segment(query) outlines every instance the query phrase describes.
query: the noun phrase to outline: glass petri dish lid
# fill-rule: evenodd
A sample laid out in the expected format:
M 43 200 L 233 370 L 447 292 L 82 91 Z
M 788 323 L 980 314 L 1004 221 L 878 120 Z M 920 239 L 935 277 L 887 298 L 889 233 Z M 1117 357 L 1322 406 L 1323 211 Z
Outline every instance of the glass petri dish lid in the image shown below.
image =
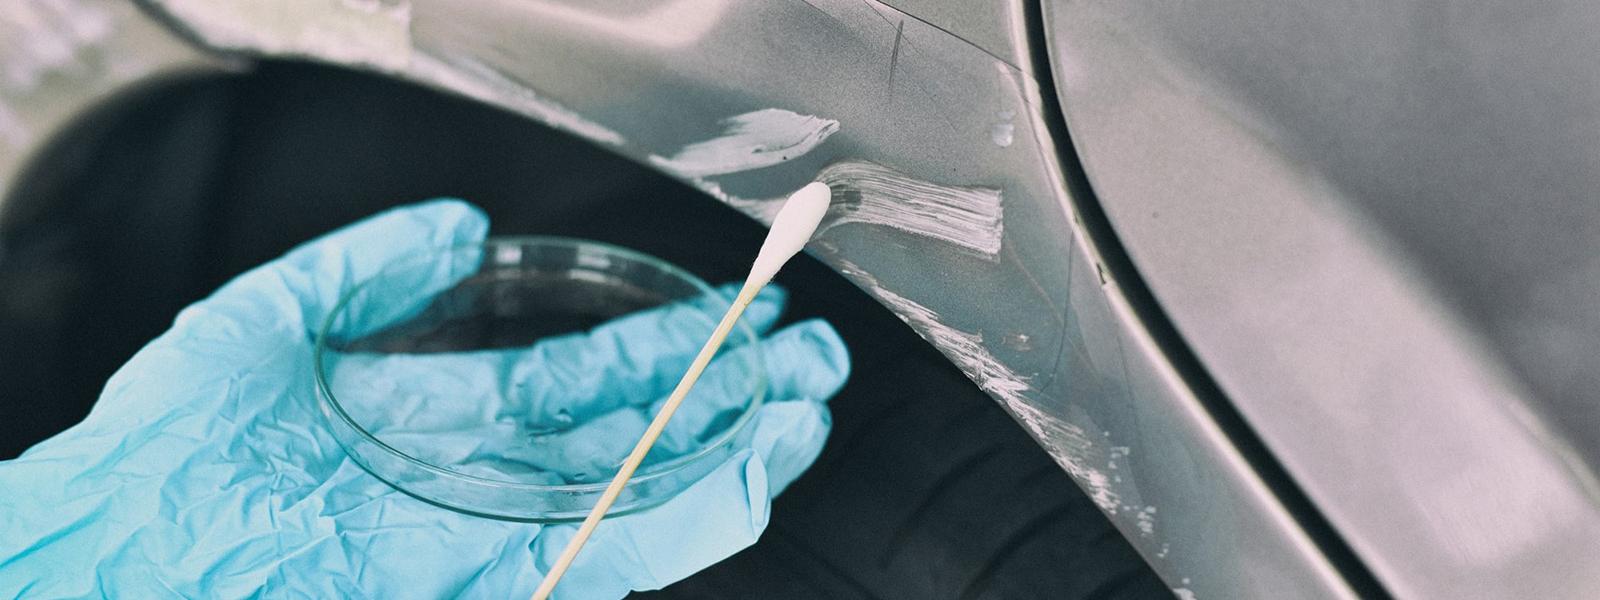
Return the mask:
M 399 490 L 449 509 L 490 517 L 541 522 L 580 521 L 594 505 L 622 461 L 729 305 L 727 297 L 680 268 L 639 252 L 593 241 L 553 237 L 510 237 L 406 258 L 347 288 L 319 331 L 315 347 L 314 376 L 323 415 L 335 438 L 357 464 Z M 742 321 L 607 516 L 623 514 L 660 504 L 705 476 L 749 443 L 749 423 L 764 400 L 767 383 L 755 331 Z

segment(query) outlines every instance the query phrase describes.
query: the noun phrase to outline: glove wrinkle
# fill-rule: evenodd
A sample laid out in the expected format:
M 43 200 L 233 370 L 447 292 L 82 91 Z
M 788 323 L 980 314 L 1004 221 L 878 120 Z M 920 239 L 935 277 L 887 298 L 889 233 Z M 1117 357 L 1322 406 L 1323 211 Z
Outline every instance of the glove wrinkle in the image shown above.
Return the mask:
M 113 598 L 365 598 L 526 597 L 576 527 L 484 519 L 442 508 L 399 492 L 348 458 L 325 422 L 313 378 L 313 335 L 344 292 L 393 263 L 432 249 L 477 245 L 489 227 L 481 211 L 458 201 L 434 201 L 386 212 L 290 251 L 286 256 L 236 278 L 176 316 L 170 329 L 142 349 L 110 379 L 86 420 L 0 465 L 0 598 L 108 597 Z M 403 444 L 466 473 L 556 483 L 578 475 L 600 482 L 613 471 L 696 352 L 710 326 L 683 313 L 726 304 L 708 297 L 619 318 L 589 331 L 504 351 L 403 355 L 332 355 L 329 360 L 364 361 L 371 385 L 353 386 L 349 405 L 386 443 Z M 739 334 L 711 366 L 649 460 L 660 460 L 692 450 L 747 399 L 749 374 L 738 362 L 759 350 L 770 382 L 767 401 L 753 417 L 741 447 L 704 477 L 656 508 L 605 520 L 557 593 L 562 600 L 614 600 L 634 589 L 657 589 L 752 545 L 769 521 L 771 498 L 816 458 L 829 430 L 827 399 L 849 375 L 844 345 L 825 323 L 811 320 L 770 334 L 787 298 L 781 289 L 769 286 L 746 311 L 746 323 L 763 338 L 752 347 Z M 474 264 L 443 261 L 403 287 L 354 294 L 348 326 L 370 333 L 417 313 L 432 297 L 474 271 Z M 553 430 L 519 445 L 501 441 L 536 424 Z M 408 399 L 396 389 L 425 390 Z M 717 289 L 730 298 L 737 284 Z

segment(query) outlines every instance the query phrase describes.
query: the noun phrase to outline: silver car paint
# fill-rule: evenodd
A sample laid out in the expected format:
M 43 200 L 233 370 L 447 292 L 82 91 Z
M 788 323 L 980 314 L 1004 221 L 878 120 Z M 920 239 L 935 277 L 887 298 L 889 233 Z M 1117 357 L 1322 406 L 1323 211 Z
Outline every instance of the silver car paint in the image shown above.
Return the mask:
M 30 132 L 0 149 L 0 191 L 11 194 L 19 169 L 69 120 L 120 89 L 160 76 L 238 64 L 238 55 L 301 57 L 383 72 L 501 106 L 656 166 L 759 219 L 770 219 L 771 200 L 823 173 L 845 200 L 812 250 L 897 313 L 1007 408 L 1103 508 L 1182 597 L 1353 597 L 1362 575 L 1335 561 L 1344 540 L 1390 592 L 1409 597 L 1514 595 L 1512 591 L 1575 592 L 1595 586 L 1595 505 L 1582 440 L 1600 429 L 1584 412 L 1583 359 L 1532 361 L 1538 349 L 1593 350 L 1581 299 L 1596 281 L 1595 203 L 1579 202 L 1593 158 L 1593 112 L 1582 105 L 1595 82 L 1569 26 L 1567 58 L 1539 64 L 1548 49 L 1503 49 L 1478 8 L 1440 17 L 1421 8 L 1125 2 L 1048 2 L 1040 15 L 1019 1 L 974 5 L 935 1 L 605 2 L 318 0 L 151 0 L 150 13 L 218 58 L 181 45 L 121 3 L 26 0 L 20 10 L 107 11 L 116 18 L 89 42 L 35 20 L 0 21 L 1 27 L 74 44 L 73 60 L 41 68 L 46 86 L 0 82 L 0 105 Z M 1105 254 L 1120 242 L 1190 350 L 1295 481 L 1285 485 L 1202 388 L 1131 287 L 1144 286 Z M 1477 171 L 1502 152 L 1474 141 L 1456 121 L 1426 118 L 1441 105 L 1482 124 L 1528 174 Z M 1046 88 L 1052 74 L 1074 139 L 1062 139 Z M 1567 400 L 1544 402 L 1537 369 L 1557 372 Z M 1069 151 L 1078 151 L 1097 199 L 1074 183 Z M 1330 537 L 1296 500 L 1301 489 L 1336 529 Z M 1438 216 L 1438 203 L 1456 197 L 1478 217 Z M 144 65 L 136 70 L 69 67 L 114 58 Z M 1030 25 L 1047 34 L 1052 66 L 1029 43 Z M 1095 229 L 1088 205 L 1102 206 L 1117 238 Z M 1508 281 L 1499 287 L 1476 280 L 1476 264 Z M 1499 200 L 1535 190 L 1531 210 Z M 1529 106 L 1563 108 L 1552 115 L 1518 115 Z M 1437 200 L 1412 210 L 1393 206 L 1417 197 Z M 1527 17 L 1515 31 L 1526 38 L 1540 19 Z M 1456 67 L 1441 79 L 1429 59 Z M 1532 300 L 1543 312 L 1511 310 Z

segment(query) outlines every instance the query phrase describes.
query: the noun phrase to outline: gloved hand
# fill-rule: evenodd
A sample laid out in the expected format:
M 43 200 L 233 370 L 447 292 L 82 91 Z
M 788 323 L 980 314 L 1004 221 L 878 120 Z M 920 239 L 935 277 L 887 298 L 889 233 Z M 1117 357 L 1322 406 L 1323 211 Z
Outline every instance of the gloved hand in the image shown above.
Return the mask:
M 136 354 L 109 382 L 86 421 L 0 465 L 0 597 L 223 597 L 521 598 L 530 595 L 577 526 L 521 523 L 466 515 L 429 504 L 395 490 L 352 462 L 326 429 L 312 382 L 312 342 L 315 329 L 345 290 L 403 255 L 481 241 L 488 227 L 482 213 L 459 201 L 435 201 L 386 213 L 322 238 L 235 279 L 209 298 L 181 312 L 171 329 Z M 631 589 L 654 589 L 679 580 L 751 544 L 766 526 L 770 499 L 815 459 L 830 427 L 825 401 L 847 377 L 848 360 L 839 338 L 824 322 L 812 321 L 792 326 L 762 341 L 770 393 L 753 424 L 752 444 L 681 494 L 654 509 L 604 520 L 557 590 L 557 598 L 620 598 Z M 571 386 L 625 386 L 678 378 L 669 363 L 615 353 L 618 336 L 656 356 L 696 350 L 701 340 L 673 340 L 663 328 L 653 337 L 648 316 L 627 318 L 564 342 L 568 351 L 543 353 L 530 372 L 576 378 Z M 775 292 L 764 295 L 747 315 L 770 328 L 784 299 Z M 617 362 L 641 365 L 630 377 L 591 378 Z

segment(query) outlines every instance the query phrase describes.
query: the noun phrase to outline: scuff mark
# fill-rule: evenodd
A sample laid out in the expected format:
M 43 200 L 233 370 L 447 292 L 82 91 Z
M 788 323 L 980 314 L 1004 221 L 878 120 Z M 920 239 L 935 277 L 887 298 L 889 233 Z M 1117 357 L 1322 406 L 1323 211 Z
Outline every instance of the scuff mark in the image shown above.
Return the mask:
M 838 130 L 840 126 L 838 121 L 775 108 L 770 108 L 733 116 L 721 121 L 724 131 L 717 137 L 685 146 L 670 158 L 655 156 L 648 157 L 651 163 L 685 177 L 696 178 L 753 170 L 778 164 L 806 154 Z
M 1014 141 L 1015 126 L 1012 121 L 1015 116 L 1015 112 L 1010 110 L 1005 110 L 997 113 L 998 120 L 991 128 L 991 141 L 997 146 L 1002 148 L 1011 146 Z
M 819 236 L 837 226 L 854 223 L 887 227 L 954 245 L 991 262 L 998 262 L 1004 235 L 1002 192 L 995 188 L 941 185 L 913 178 L 878 164 L 864 161 L 842 161 L 824 169 L 815 177 L 833 190 L 833 203 L 818 232 Z M 717 183 L 696 176 L 687 180 L 698 189 L 768 225 L 782 204 L 783 198 L 748 199 L 729 194 Z
M 828 185 L 834 191 L 834 205 L 824 227 L 829 228 L 848 223 L 859 223 L 885 226 L 952 244 L 992 261 L 998 261 L 1004 233 L 1002 193 L 996 188 L 941 185 L 914 178 L 879 164 L 863 161 L 842 161 L 821 170 L 816 179 Z
M 1152 537 L 1155 531 L 1155 517 L 1157 510 L 1155 506 L 1146 506 L 1136 514 L 1136 523 L 1142 537 Z
M 894 80 L 898 65 L 902 42 L 904 37 L 904 28 L 905 22 L 902 18 L 899 22 L 896 28 L 896 32 L 891 51 L 887 83 L 889 100 L 892 102 L 894 93 Z
M 1032 336 L 1025 333 L 1017 332 L 1006 334 L 1002 339 L 1002 344 L 1013 351 L 1020 352 L 1028 352 L 1034 349 L 1032 342 Z
M 1172 590 L 1175 596 L 1181 600 L 1198 600 L 1198 596 L 1187 587 L 1191 585 L 1191 578 L 1187 577 L 1183 577 L 1180 582 L 1182 587 L 1174 588 Z M 1167 545 L 1163 544 L 1162 554 L 1164 555 L 1167 550 Z
M 996 399 L 1022 423 L 1064 470 L 1073 477 L 1102 511 L 1114 515 L 1118 512 L 1120 495 L 1112 489 L 1110 480 L 1103 472 L 1088 465 L 1086 458 L 1092 451 L 1092 443 L 1083 429 L 1045 412 L 1028 399 L 1027 394 L 1031 388 L 1029 380 L 1001 362 L 984 346 L 981 334 L 962 331 L 941 322 L 936 312 L 883 286 L 877 279 L 852 263 L 841 259 L 837 261 L 838 270 L 864 288 L 928 341 L 943 352 L 982 389 Z
M 526 115 L 554 128 L 568 132 L 598 143 L 621 145 L 626 142 L 621 134 L 553 101 L 542 97 L 527 86 L 513 79 L 494 67 L 466 57 L 456 57 L 446 60 L 420 51 L 410 60 L 409 71 L 415 77 L 464 95 Z
M 343 64 L 368 65 L 391 72 L 404 70 L 411 53 L 411 7 L 409 2 L 394 0 L 281 0 L 266 2 L 259 0 L 150 0 L 151 5 L 167 13 L 207 44 L 222 49 L 265 53 L 271 55 L 309 57 Z
M 884 287 L 873 277 L 851 263 L 841 260 L 840 271 L 867 288 L 869 292 L 890 307 L 893 312 L 931 343 L 952 355 L 952 359 L 985 391 L 1010 403 L 1023 403 L 1029 386 L 1027 379 L 1001 363 L 983 346 L 981 334 L 965 332 L 942 323 L 937 313 Z

